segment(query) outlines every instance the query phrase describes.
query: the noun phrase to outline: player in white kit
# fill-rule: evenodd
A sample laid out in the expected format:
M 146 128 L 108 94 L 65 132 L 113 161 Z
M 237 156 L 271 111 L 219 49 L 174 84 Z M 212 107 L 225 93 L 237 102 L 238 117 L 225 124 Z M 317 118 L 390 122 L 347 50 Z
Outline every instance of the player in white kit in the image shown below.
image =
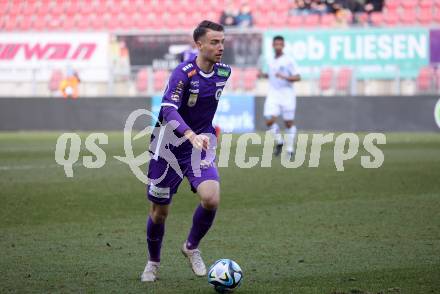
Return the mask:
M 266 119 L 266 124 L 269 130 L 274 134 L 277 144 L 274 154 L 277 156 L 281 154 L 283 144 L 286 144 L 285 149 L 290 159 L 294 152 L 294 142 L 297 130 L 294 123 L 296 104 L 296 96 L 293 83 L 300 81 L 301 77 L 298 71 L 298 66 L 292 57 L 288 56 L 283 53 L 284 43 L 284 38 L 281 36 L 274 36 L 273 41 L 274 57 L 268 62 L 269 70 L 267 74 L 260 72 L 260 77 L 269 78 L 269 88 L 267 97 L 264 106 L 264 115 Z M 276 121 L 279 116 L 283 118 L 286 130 L 285 142 L 283 142 L 279 127 Z

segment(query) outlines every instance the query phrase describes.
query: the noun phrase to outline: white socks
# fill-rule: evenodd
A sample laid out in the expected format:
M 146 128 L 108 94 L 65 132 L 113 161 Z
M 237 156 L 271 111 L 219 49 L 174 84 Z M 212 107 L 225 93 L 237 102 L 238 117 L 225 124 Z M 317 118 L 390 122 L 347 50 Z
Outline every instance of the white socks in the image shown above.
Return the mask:
M 277 123 L 273 123 L 269 128 L 270 131 L 273 135 L 275 139 L 277 145 L 282 144 L 283 144 L 283 141 L 278 124 Z
M 286 145 L 285 147 L 287 152 L 292 153 L 294 152 L 294 145 L 295 137 L 297 132 L 297 128 L 295 125 L 287 129 L 286 130 Z

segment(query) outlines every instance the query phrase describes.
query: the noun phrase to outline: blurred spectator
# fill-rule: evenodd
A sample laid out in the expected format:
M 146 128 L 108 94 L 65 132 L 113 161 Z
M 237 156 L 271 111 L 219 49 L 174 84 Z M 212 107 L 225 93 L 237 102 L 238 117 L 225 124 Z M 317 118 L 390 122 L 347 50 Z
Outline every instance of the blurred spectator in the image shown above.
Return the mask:
M 237 25 L 237 26 L 242 27 L 249 27 L 253 26 L 253 19 L 250 7 L 247 3 L 243 4 L 236 19 Z
M 78 98 L 78 88 L 80 81 L 78 74 L 73 68 L 69 67 L 67 70 L 66 77 L 61 81 L 60 86 L 60 90 L 62 94 L 65 99 L 71 98 L 75 99 Z
M 298 16 L 301 15 L 308 15 L 312 12 L 311 11 L 312 0 L 293 0 L 295 1 L 291 2 L 291 7 L 289 11 L 289 14 Z
M 329 12 L 334 13 L 336 17 L 336 21 L 337 25 L 343 27 L 347 26 L 352 23 L 356 23 L 357 18 L 356 17 L 357 13 L 362 13 L 364 10 L 361 0 L 329 0 L 328 2 Z
M 384 0 L 366 0 L 363 7 L 365 12 L 371 14 L 369 13 L 376 12 L 381 12 L 383 8 L 384 4 Z
M 233 26 L 237 25 L 237 19 L 238 13 L 236 9 L 233 5 L 234 4 L 229 4 L 225 10 L 223 12 L 220 18 L 220 23 L 225 26 Z
M 328 13 L 328 11 L 327 4 L 325 0 L 314 0 L 311 2 L 310 9 L 310 13 L 313 14 L 317 14 L 321 15 L 327 13 Z

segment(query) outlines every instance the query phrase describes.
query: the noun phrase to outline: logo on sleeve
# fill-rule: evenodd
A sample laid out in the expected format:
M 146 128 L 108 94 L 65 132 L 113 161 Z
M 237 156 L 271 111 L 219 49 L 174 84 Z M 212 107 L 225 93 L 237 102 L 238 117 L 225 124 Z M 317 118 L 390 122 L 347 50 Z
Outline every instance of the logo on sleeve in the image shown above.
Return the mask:
M 230 73 L 230 69 L 226 68 L 218 68 L 217 71 L 217 75 L 220 76 L 225 77 L 229 77 Z
M 188 78 L 190 78 L 196 74 L 197 73 L 196 69 L 194 69 L 188 73 Z
M 184 85 L 184 83 L 181 79 L 177 84 L 175 89 L 172 93 L 170 99 L 176 102 L 178 102 L 180 100 L 180 96 L 182 93 Z
M 188 70 L 194 66 L 192 65 L 194 64 L 190 63 L 188 64 L 181 69 L 186 72 Z

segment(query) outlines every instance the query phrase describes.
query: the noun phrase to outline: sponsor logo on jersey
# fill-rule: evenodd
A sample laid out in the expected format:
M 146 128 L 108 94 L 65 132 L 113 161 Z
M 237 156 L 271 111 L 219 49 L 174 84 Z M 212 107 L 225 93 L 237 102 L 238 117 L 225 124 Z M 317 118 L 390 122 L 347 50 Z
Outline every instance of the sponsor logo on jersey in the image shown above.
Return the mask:
M 191 86 L 195 87 L 199 87 L 199 80 L 193 80 L 190 82 Z
M 198 94 L 199 93 L 199 89 L 189 89 L 190 94 L 191 93 L 194 93 Z
M 222 82 L 217 82 L 216 85 L 217 87 L 221 87 L 226 85 L 226 82 L 224 81 Z
M 221 96 L 223 88 L 222 90 L 222 88 L 218 88 L 215 93 L 215 96 L 216 100 L 219 100 Z
M 188 64 L 181 69 L 186 72 L 188 70 L 193 67 L 193 64 L 189 63 L 191 64 Z
M 169 199 L 170 197 L 170 187 L 158 187 L 152 184 L 151 184 L 149 188 L 149 193 L 153 196 L 157 198 Z
M 218 68 L 217 71 L 218 76 L 227 77 L 229 77 L 230 73 L 230 69 L 226 68 Z
M 188 78 L 190 78 L 196 74 L 197 73 L 196 69 L 194 69 L 188 73 Z
M 177 102 L 180 100 L 180 96 L 177 94 L 172 94 L 171 96 L 171 100 Z
M 183 90 L 184 84 L 185 83 L 181 80 L 177 83 L 176 87 L 172 93 L 170 97 L 172 101 L 178 102 L 180 100 L 180 96 Z
M 195 105 L 196 103 L 198 98 L 198 94 L 190 94 L 187 105 L 190 107 L 196 106 Z

